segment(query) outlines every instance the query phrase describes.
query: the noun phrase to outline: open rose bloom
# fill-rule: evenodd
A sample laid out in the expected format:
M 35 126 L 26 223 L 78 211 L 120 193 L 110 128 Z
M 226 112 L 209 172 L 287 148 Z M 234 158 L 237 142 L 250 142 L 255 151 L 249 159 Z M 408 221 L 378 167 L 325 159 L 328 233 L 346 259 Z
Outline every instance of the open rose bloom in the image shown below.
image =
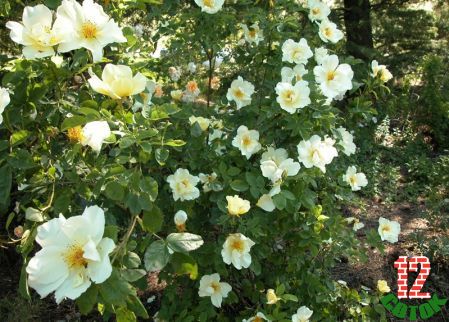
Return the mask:
M 29 286 L 37 291 L 41 297 L 46 297 L 49 293 L 55 292 L 56 303 L 60 303 L 64 298 L 76 299 L 89 288 L 92 282 L 98 284 L 104 282 L 111 274 L 112 270 L 109 255 L 116 246 L 111 238 L 103 238 L 105 223 L 104 211 L 96 205 L 86 208 L 81 216 L 74 216 L 67 219 L 63 216 L 53 219 L 38 227 L 37 231 L 36 242 L 42 247 L 29 262 L 27 268 Z

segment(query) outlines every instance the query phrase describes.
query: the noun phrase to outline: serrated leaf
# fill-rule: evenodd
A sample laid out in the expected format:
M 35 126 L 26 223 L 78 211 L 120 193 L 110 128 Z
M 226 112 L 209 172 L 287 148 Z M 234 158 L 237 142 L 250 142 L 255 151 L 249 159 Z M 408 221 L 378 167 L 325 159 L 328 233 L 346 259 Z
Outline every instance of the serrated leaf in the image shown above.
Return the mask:
M 167 236 L 167 240 L 169 247 L 173 250 L 177 252 L 188 252 L 197 249 L 202 246 L 204 242 L 201 236 L 189 233 L 173 233 Z
M 162 270 L 166 266 L 170 259 L 170 254 L 166 245 L 164 241 L 158 240 L 149 245 L 144 255 L 144 261 L 146 270 L 149 272 Z
M 163 222 L 163 216 L 162 212 L 157 206 L 153 205 L 153 208 L 149 211 L 145 211 L 143 215 L 142 222 L 143 228 L 147 231 L 155 233 L 159 232 L 162 226 Z

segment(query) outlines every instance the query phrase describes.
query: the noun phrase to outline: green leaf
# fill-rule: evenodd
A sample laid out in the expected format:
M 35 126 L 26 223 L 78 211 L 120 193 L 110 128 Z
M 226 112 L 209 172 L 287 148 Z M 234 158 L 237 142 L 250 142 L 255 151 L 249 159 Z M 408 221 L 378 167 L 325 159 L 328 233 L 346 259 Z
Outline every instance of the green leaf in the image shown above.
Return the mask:
M 138 320 L 133 312 L 124 307 L 120 307 L 115 310 L 116 315 L 116 321 L 119 322 L 134 322 Z
M 197 279 L 198 275 L 198 266 L 194 259 L 190 256 L 184 253 L 174 253 L 170 262 L 176 274 L 181 274 L 181 275 L 185 274 L 189 275 L 190 279 L 194 280 Z
M 91 285 L 86 292 L 82 293 L 80 297 L 76 299 L 76 303 L 81 313 L 85 315 L 92 311 L 92 310 L 97 302 L 98 296 L 98 287 L 95 285 Z
M 101 117 L 100 113 L 96 110 L 88 107 L 82 107 L 75 111 L 86 116 L 89 121 L 97 120 L 101 118 Z
M 286 207 L 286 199 L 283 194 L 278 194 L 272 197 L 273 202 L 277 209 L 282 210 Z
M 179 147 L 185 145 L 186 143 L 185 141 L 181 140 L 178 139 L 178 140 L 171 139 L 171 140 L 166 141 L 165 140 L 164 145 L 174 147 Z
M 154 202 L 156 199 L 158 195 L 158 184 L 156 180 L 151 177 L 148 176 L 141 179 L 139 184 L 139 188 L 140 188 L 142 192 L 147 193 L 149 196 L 151 201 Z
M 124 269 L 122 272 L 122 276 L 129 282 L 134 282 L 138 280 L 147 274 L 145 270 L 141 269 Z
M 136 315 L 145 319 L 149 319 L 148 313 L 147 312 L 144 306 L 138 297 L 134 295 L 132 295 L 128 297 L 127 301 L 127 305 L 129 309 L 133 311 Z
M 124 197 L 125 192 L 123 186 L 117 182 L 116 181 L 112 181 L 107 184 L 104 192 L 106 196 L 107 197 L 112 200 L 117 201 L 122 201 Z
M 10 144 L 12 147 L 17 146 L 25 142 L 30 135 L 30 132 L 26 130 L 20 130 L 20 131 L 13 133 L 10 138 Z
M 120 277 L 116 271 L 113 271 L 110 277 L 106 281 L 101 284 L 99 284 L 99 288 L 100 294 L 106 304 L 125 306 L 127 297 L 135 292 L 130 284 Z
M 87 123 L 87 118 L 84 116 L 83 116 L 76 115 L 69 118 L 66 118 L 63 122 L 61 126 L 61 131 L 64 131 L 77 126 L 83 125 Z
M 158 240 L 149 245 L 144 255 L 144 261 L 146 270 L 150 272 L 162 270 L 166 266 L 170 259 L 170 254 L 166 245 L 164 241 Z
M 11 168 L 7 165 L 6 165 L 1 168 L 0 169 L 0 204 L 5 205 L 9 202 L 8 201 L 12 184 L 12 172 Z
M 8 162 L 13 168 L 24 170 L 26 169 L 30 169 L 36 167 L 36 165 L 33 160 L 33 158 L 30 153 L 26 150 L 21 149 L 11 153 L 9 157 Z
M 140 258 L 136 253 L 128 251 L 125 257 L 124 262 L 125 266 L 128 268 L 136 268 L 140 266 L 141 262 Z
M 169 247 L 173 250 L 177 252 L 188 252 L 197 249 L 202 246 L 204 242 L 201 236 L 189 233 L 173 233 L 167 236 L 167 240 Z
M 159 148 L 155 150 L 155 156 L 156 160 L 161 166 L 165 165 L 165 162 L 168 158 L 169 154 L 169 150 L 165 148 Z
M 249 186 L 246 182 L 240 179 L 235 179 L 237 180 L 233 180 L 230 184 L 231 188 L 236 191 L 242 192 L 248 190 Z
M 154 205 L 150 211 L 145 211 L 143 215 L 142 224 L 144 229 L 149 232 L 155 233 L 159 232 L 162 227 L 163 221 L 163 215 L 161 209 Z

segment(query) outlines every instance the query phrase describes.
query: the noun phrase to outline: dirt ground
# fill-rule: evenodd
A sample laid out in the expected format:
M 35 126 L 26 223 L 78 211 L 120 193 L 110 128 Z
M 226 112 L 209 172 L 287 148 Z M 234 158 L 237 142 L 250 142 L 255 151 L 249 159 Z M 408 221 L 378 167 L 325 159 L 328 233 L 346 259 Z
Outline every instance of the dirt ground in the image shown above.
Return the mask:
M 424 203 L 419 201 L 414 205 L 407 202 L 402 202 L 391 204 L 386 203 L 381 200 L 367 200 L 363 209 L 349 207 L 346 211 L 348 217 L 359 217 L 366 227 L 358 231 L 358 236 L 363 241 L 365 235 L 364 231 L 378 228 L 378 218 L 382 217 L 400 222 L 401 230 L 398 243 L 392 244 L 385 242 L 385 253 L 383 254 L 376 249 L 369 248 L 367 254 L 370 259 L 368 263 L 351 263 L 346 261 L 339 264 L 334 271 L 335 278 L 346 281 L 349 287 L 359 289 L 363 285 L 375 290 L 378 279 L 382 279 L 387 281 L 393 293 L 397 291 L 397 271 L 393 265 L 399 256 L 416 256 L 423 255 L 418 248 L 413 238 L 413 233 L 422 233 L 425 239 L 436 234 L 429 228 L 429 224 L 421 215 L 424 209 Z M 438 294 L 439 298 L 449 298 L 449 268 L 446 263 L 432 262 L 430 274 L 422 291 Z M 449 321 L 449 307 L 447 303 L 442 312 L 427 320 L 432 322 Z M 416 273 L 409 273 L 409 286 L 416 277 Z M 403 301 L 409 304 L 422 304 L 418 301 Z M 391 321 L 405 321 L 392 318 Z

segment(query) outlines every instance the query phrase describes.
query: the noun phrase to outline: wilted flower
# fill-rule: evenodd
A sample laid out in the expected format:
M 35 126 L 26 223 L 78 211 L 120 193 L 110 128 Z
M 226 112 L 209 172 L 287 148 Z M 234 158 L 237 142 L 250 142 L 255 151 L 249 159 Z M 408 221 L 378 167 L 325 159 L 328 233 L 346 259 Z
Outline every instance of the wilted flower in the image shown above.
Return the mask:
M 240 150 L 242 155 L 246 156 L 248 160 L 252 155 L 256 153 L 261 149 L 261 145 L 258 140 L 259 140 L 259 132 L 255 130 L 249 130 L 246 126 L 242 125 L 237 130 L 237 134 L 232 141 L 232 145 Z
M 112 267 L 108 256 L 116 246 L 111 238 L 103 238 L 105 223 L 104 211 L 96 205 L 86 208 L 81 216 L 74 216 L 67 219 L 62 215 L 49 221 L 38 227 L 36 241 L 42 248 L 29 262 L 26 268 L 29 286 L 37 291 L 42 298 L 55 291 L 56 302 L 60 303 L 64 298 L 76 299 L 89 288 L 92 282 L 99 284 L 105 281 L 111 275 Z
M 206 118 L 199 116 L 201 117 L 190 116 L 189 119 L 190 124 L 193 125 L 193 124 L 198 123 L 202 131 L 206 131 L 208 128 L 210 124 L 210 120 Z
M 169 184 L 172 191 L 174 200 L 177 201 L 178 199 L 182 201 L 189 200 L 193 200 L 199 197 L 200 193 L 198 188 L 195 188 L 199 181 L 199 178 L 190 174 L 188 170 L 180 168 L 179 167 L 174 174 L 167 177 L 167 181 Z
M 267 304 L 272 305 L 272 304 L 276 304 L 281 298 L 277 297 L 277 296 L 274 290 L 272 289 L 268 289 L 266 295 L 267 300 Z
M 177 82 L 180 78 L 182 74 L 182 72 L 180 68 L 178 68 L 171 66 L 168 71 L 169 75 L 172 81 Z
M 389 71 L 385 65 L 379 65 L 377 61 L 375 60 L 373 60 L 371 64 L 372 72 L 371 76 L 376 77 L 378 77 L 378 75 L 383 83 L 388 82 L 391 78 L 392 80 L 393 76 L 390 71 Z
M 387 281 L 383 280 L 378 280 L 377 283 L 377 288 L 379 292 L 384 293 L 389 293 L 391 290 L 389 286 L 388 285 Z
M 23 226 L 19 225 L 14 228 L 14 234 L 17 238 L 21 238 L 23 236 L 24 230 Z
M 28 59 L 48 57 L 54 55 L 55 52 L 53 47 L 61 42 L 63 36 L 52 26 L 53 20 L 53 13 L 45 6 L 41 4 L 33 7 L 27 6 L 24 9 L 21 23 L 10 21 L 6 23 L 6 27 L 11 30 L 10 36 L 13 41 L 24 46 L 22 51 L 24 56 Z
M 243 268 L 248 268 L 251 263 L 251 258 L 250 251 L 251 247 L 255 245 L 253 241 L 242 234 L 238 233 L 228 235 L 223 247 L 221 253 L 224 263 L 228 264 L 228 265 L 232 264 L 235 268 L 239 270 Z
M 104 68 L 102 74 L 102 80 L 96 75 L 92 73 L 91 77 L 88 81 L 91 87 L 97 92 L 115 99 L 120 99 L 138 94 L 145 90 L 148 80 L 145 76 L 138 72 L 134 77 L 130 67 L 125 65 L 119 65 L 107 64 Z
M 305 306 L 301 306 L 297 311 L 297 313 L 292 316 L 292 322 L 308 322 L 313 313 L 314 312 L 307 307 Z
M 335 141 L 329 139 L 321 140 L 320 136 L 314 135 L 308 140 L 304 140 L 299 143 L 297 147 L 299 156 L 298 157 L 299 161 L 303 163 L 306 168 L 317 167 L 324 173 L 326 172 L 325 166 L 331 163 L 334 157 L 338 156 L 338 152 L 333 145 Z
M 302 81 L 307 82 L 303 80 L 303 76 L 307 74 L 308 71 L 306 70 L 304 65 L 302 64 L 297 64 L 293 69 L 289 67 L 283 67 L 281 70 L 281 74 L 282 82 L 286 83 L 291 82 L 295 82 Z
M 227 208 L 229 215 L 234 216 L 240 216 L 246 213 L 250 210 L 250 202 L 247 200 L 241 198 L 237 195 L 233 195 L 235 196 L 228 196 L 226 197 L 227 203 Z
M 258 46 L 259 42 L 264 40 L 263 33 L 263 31 L 259 26 L 257 22 L 248 27 L 246 24 L 241 24 L 244 33 L 244 37 L 247 42 L 250 43 L 254 43 Z
M 337 28 L 336 24 L 332 22 L 327 19 L 323 19 L 319 25 L 319 36 L 322 40 L 323 41 L 327 43 L 327 42 L 336 43 L 343 38 L 344 35 L 342 31 Z
M 64 37 L 58 48 L 58 52 L 66 52 L 80 48 L 85 48 L 91 52 L 95 63 L 102 60 L 103 54 L 103 48 L 110 43 L 122 43 L 127 41 L 117 23 L 105 13 L 101 5 L 94 3 L 93 0 L 84 0 L 82 5 L 74 0 L 63 0 L 62 4 L 58 7 L 54 28 L 56 30 L 64 32 Z
M 9 93 L 7 90 L 7 89 L 0 87 L 0 124 L 2 124 L 3 120 L 3 118 L 2 113 L 3 113 L 6 106 L 9 105 L 10 101 L 10 98 Z
M 254 92 L 254 85 L 247 81 L 245 81 L 242 77 L 238 76 L 238 78 L 231 83 L 231 87 L 229 88 L 226 96 L 229 101 L 235 101 L 238 110 L 243 107 L 251 104 L 251 97 Z
M 339 58 L 335 55 L 330 55 L 323 59 L 322 64 L 314 67 L 314 73 L 317 83 L 320 84 L 320 88 L 324 96 L 330 98 L 334 98 L 339 95 L 343 94 L 348 90 L 352 89 L 352 80 L 354 73 L 351 68 L 349 64 L 339 64 Z
M 95 152 L 100 152 L 103 143 L 105 139 L 109 137 L 111 133 L 108 123 L 105 121 L 94 121 L 86 124 L 83 128 L 81 132 L 81 138 L 80 143 L 84 146 L 89 145 Z
M 308 45 L 306 38 L 301 38 L 299 42 L 295 42 L 295 40 L 289 39 L 284 42 L 282 46 L 282 51 L 283 55 L 282 57 L 282 61 L 286 61 L 290 63 L 301 64 L 307 64 L 308 59 L 313 56 L 313 53 Z
M 194 74 L 196 72 L 197 68 L 196 64 L 193 62 L 189 62 L 187 66 L 187 70 L 192 74 Z
M 218 90 L 220 88 L 221 84 L 220 82 L 221 82 L 220 78 L 218 76 L 214 76 L 211 80 L 211 88 L 214 90 Z
M 222 299 L 227 297 L 232 288 L 229 284 L 224 282 L 220 282 L 220 275 L 216 273 L 211 275 L 205 275 L 201 278 L 200 282 L 199 291 L 198 293 L 200 297 L 211 297 L 212 304 L 217 308 L 221 307 Z
M 308 0 L 309 13 L 308 17 L 312 22 L 316 21 L 320 21 L 326 19 L 329 15 L 331 11 L 329 7 L 326 4 L 319 0 Z
M 163 90 L 162 85 L 158 84 L 157 83 L 154 89 L 154 97 L 159 98 L 161 98 L 164 94 Z
M 396 221 L 391 221 L 385 218 L 381 217 L 379 219 L 379 223 L 378 232 L 383 242 L 385 240 L 391 243 L 395 243 L 398 241 L 398 237 L 401 229 L 400 228 L 400 224 Z
M 343 153 L 348 156 L 354 154 L 356 150 L 356 146 L 353 141 L 354 138 L 353 135 L 344 128 L 340 127 L 336 130 L 340 133 L 341 139 L 338 143 L 339 145 L 343 147 Z
M 186 84 L 186 88 L 183 94 L 182 99 L 183 101 L 188 102 L 193 102 L 197 98 L 200 93 L 197 82 L 193 80 L 194 81 L 190 81 Z
M 354 191 L 358 191 L 362 188 L 360 187 L 365 187 L 368 183 L 368 182 L 364 173 L 357 173 L 356 171 L 356 167 L 354 166 L 348 166 L 347 170 L 345 175 L 343 175 L 343 180 L 348 183 L 351 187 L 353 192 Z
M 174 221 L 178 231 L 182 232 L 185 231 L 185 224 L 188 218 L 186 211 L 180 210 L 175 214 L 174 219 Z
M 306 106 L 310 104 L 311 102 L 309 95 L 310 95 L 310 90 L 307 82 L 303 81 L 298 81 L 294 86 L 290 83 L 281 82 L 276 85 L 276 92 L 277 96 L 276 100 L 280 105 L 281 108 L 291 114 L 294 114 L 297 110 Z

